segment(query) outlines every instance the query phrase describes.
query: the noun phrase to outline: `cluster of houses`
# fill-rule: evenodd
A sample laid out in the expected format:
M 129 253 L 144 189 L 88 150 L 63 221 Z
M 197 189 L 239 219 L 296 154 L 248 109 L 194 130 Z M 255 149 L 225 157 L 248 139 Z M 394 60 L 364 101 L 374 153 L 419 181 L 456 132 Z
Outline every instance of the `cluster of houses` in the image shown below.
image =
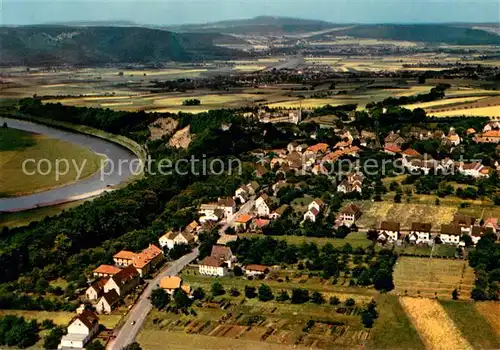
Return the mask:
M 432 223 L 413 222 L 409 231 L 406 237 L 407 242 L 414 244 L 430 244 L 439 240 L 439 242 L 445 244 L 464 245 L 465 243 L 461 241 L 462 236 L 466 235 L 470 237 L 474 245 L 478 243 L 481 238 L 487 233 L 492 233 L 496 234 L 498 239 L 499 231 L 498 218 L 487 218 L 482 224 L 481 221 L 467 215 L 456 214 L 450 224 L 442 224 L 439 231 L 432 232 Z M 399 222 L 389 221 L 382 221 L 377 230 L 377 238 L 380 243 L 394 243 L 403 238 L 401 231 L 401 227 Z
M 302 109 L 279 110 L 275 110 L 271 111 L 263 108 L 264 109 L 260 109 L 255 113 L 251 112 L 244 115 L 244 116 L 249 117 L 253 117 L 257 118 L 260 122 L 265 123 L 288 123 L 299 124 L 302 119 Z
M 496 121 L 491 121 L 485 125 L 481 133 L 477 133 L 472 129 L 471 131 L 474 135 L 473 140 L 478 143 L 493 143 L 497 144 L 500 143 L 500 122 Z M 468 132 L 469 134 L 469 129 Z
M 97 313 L 109 313 L 113 310 L 123 297 L 136 288 L 139 284 L 141 279 L 151 273 L 163 259 L 163 251 L 155 245 L 150 244 L 147 248 L 138 253 L 122 250 L 113 256 L 114 265 L 110 265 L 102 264 L 93 271 L 93 276 L 97 279 L 86 289 L 85 296 L 87 300 L 93 302 Z
M 208 276 L 223 277 L 228 275 L 230 270 L 233 269 L 238 260 L 233 254 L 229 247 L 220 245 L 214 245 L 212 248 L 211 254 L 203 259 L 198 265 L 199 273 L 202 275 Z M 257 276 L 266 274 L 270 268 L 264 265 L 251 264 L 243 267 L 242 270 L 246 276 Z

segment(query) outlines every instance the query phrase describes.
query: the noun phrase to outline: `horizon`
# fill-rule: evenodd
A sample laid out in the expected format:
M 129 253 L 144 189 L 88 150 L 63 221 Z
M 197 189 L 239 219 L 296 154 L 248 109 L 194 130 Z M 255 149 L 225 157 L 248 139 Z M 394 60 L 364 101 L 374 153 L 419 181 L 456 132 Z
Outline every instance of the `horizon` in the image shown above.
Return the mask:
M 112 0 L 102 3 L 91 0 L 52 1 L 40 0 L 21 1 L 3 0 L 0 15 L 1 26 L 16 25 L 40 25 L 103 22 L 131 22 L 139 26 L 165 26 L 198 25 L 216 22 L 246 20 L 258 17 L 273 17 L 322 21 L 334 24 L 466 24 L 474 23 L 491 24 L 500 24 L 500 2 L 483 0 L 473 2 L 457 0 L 436 1 L 432 0 L 405 0 L 395 4 L 391 1 L 379 0 L 370 1 L 364 0 L 350 3 L 346 0 L 336 0 L 335 2 L 295 0 L 291 5 L 280 0 L 266 1 L 257 1 L 235 0 L 231 1 L 219 0 L 206 1 L 188 0 L 181 1 L 175 0 L 151 1 L 146 3 L 136 0 L 120 1 Z

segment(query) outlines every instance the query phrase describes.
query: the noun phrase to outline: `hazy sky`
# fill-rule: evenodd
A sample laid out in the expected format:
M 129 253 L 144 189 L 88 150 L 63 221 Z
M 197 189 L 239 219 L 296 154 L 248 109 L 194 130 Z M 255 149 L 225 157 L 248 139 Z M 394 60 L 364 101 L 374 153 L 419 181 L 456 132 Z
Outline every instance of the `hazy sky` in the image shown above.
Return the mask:
M 248 18 L 263 15 L 297 17 L 324 20 L 339 23 L 351 22 L 368 23 L 437 22 L 500 22 L 500 0 L 479 0 L 475 1 L 453 0 L 288 0 L 136 0 L 109 0 L 100 2 L 93 0 L 0 0 L 0 20 L 2 24 L 25 24 L 93 20 L 128 20 L 143 24 L 163 24 L 202 23 L 228 19 Z

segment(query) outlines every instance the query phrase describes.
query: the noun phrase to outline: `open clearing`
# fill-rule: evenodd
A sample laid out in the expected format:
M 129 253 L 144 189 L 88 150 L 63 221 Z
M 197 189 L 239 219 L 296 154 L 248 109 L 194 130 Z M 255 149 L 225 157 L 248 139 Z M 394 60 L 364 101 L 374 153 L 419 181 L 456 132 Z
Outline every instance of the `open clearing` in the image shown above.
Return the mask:
M 475 304 L 481 304 L 481 302 L 475 302 L 440 301 L 440 302 L 456 326 L 471 345 L 477 349 L 496 349 L 500 348 L 500 337 L 495 333 L 493 328 L 475 307 Z M 497 319 L 499 315 L 497 314 Z
M 457 212 L 457 207 L 443 206 L 432 206 L 424 204 L 402 203 L 386 202 L 388 201 L 379 202 L 363 201 L 358 203 L 361 207 L 363 213 L 357 223 L 358 227 L 376 227 L 377 223 L 384 220 L 401 222 L 401 229 L 409 229 L 412 222 L 420 222 L 424 217 L 426 222 L 431 222 L 436 230 L 438 225 L 451 222 L 453 215 Z
M 475 278 L 474 272 L 466 260 L 458 260 L 431 258 L 408 257 L 404 256 L 398 259 L 395 266 L 393 274 L 395 288 L 392 292 L 398 295 L 402 295 L 432 297 L 438 296 L 440 298 L 451 299 L 451 293 L 455 288 L 459 291 L 461 299 L 469 299 L 473 286 Z
M 36 192 L 62 186 L 77 180 L 85 178 L 100 170 L 102 157 L 92 151 L 65 141 L 49 138 L 45 136 L 9 128 L 0 128 L 0 196 L 13 196 Z M 55 160 L 65 158 L 70 164 L 67 174 L 61 175 L 67 168 L 62 163 L 60 179 L 56 179 Z M 44 159 L 49 161 L 52 168 L 50 172 L 46 161 L 40 164 L 39 171 L 34 163 L 27 163 L 23 172 L 23 164 L 26 159 L 33 159 L 37 161 Z M 80 179 L 77 179 L 77 169 L 71 165 L 73 161 L 80 167 L 84 164 Z M 36 175 L 27 175 L 34 172 Z
M 318 246 L 322 246 L 328 243 L 333 245 L 334 247 L 339 248 L 343 247 L 346 244 L 350 244 L 354 248 L 360 247 L 365 248 L 371 245 L 372 241 L 368 240 L 365 232 L 353 232 L 346 237 L 342 239 L 338 238 L 314 237 L 297 236 L 293 235 L 287 236 L 275 236 L 271 235 L 272 238 L 279 240 L 283 240 L 290 244 L 299 245 L 303 243 L 314 243 L 318 245 Z M 259 237 L 264 237 L 261 235 L 253 234 L 243 234 L 238 236 L 248 238 Z
M 437 300 L 432 299 L 404 297 L 400 299 L 401 303 L 406 311 L 423 340 L 427 349 L 446 350 L 472 349 L 471 345 L 466 340 L 451 320 L 444 309 Z

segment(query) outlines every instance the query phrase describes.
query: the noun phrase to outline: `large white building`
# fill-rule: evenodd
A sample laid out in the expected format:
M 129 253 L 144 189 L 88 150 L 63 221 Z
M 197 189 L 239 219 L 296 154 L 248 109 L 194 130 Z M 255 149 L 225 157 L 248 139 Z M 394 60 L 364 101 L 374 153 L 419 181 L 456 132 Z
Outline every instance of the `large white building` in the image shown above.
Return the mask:
M 72 319 L 67 329 L 67 334 L 62 337 L 58 349 L 81 349 L 99 332 L 99 324 L 97 315 L 90 310 L 84 310 Z

